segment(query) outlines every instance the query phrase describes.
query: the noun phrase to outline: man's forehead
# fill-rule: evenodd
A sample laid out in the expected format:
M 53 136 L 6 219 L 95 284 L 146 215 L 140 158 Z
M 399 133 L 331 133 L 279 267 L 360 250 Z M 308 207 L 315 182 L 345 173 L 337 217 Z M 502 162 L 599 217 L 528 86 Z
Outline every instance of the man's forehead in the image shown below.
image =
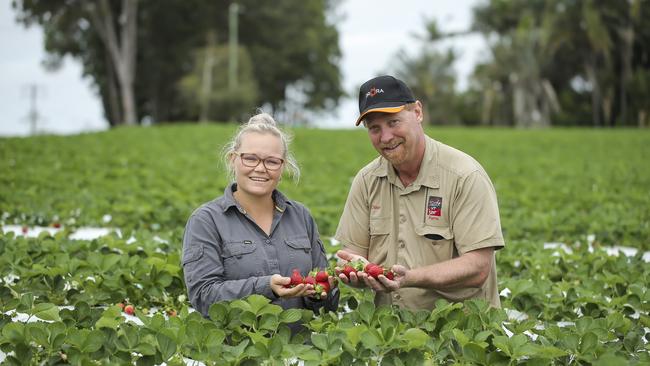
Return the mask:
M 389 121 L 395 119 L 399 117 L 400 113 L 405 111 L 401 111 L 397 113 L 376 112 L 372 112 L 365 116 L 364 121 L 366 127 L 370 127 L 370 125 L 376 124 L 385 121 Z

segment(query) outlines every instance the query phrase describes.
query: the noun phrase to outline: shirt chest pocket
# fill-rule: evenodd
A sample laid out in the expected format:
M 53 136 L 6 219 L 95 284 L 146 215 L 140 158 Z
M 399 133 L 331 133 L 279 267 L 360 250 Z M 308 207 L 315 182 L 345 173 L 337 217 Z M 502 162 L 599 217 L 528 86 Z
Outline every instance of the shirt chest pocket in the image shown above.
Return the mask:
M 308 271 L 312 269 L 311 264 L 311 249 L 312 251 L 311 243 L 308 237 L 304 236 L 297 237 L 287 238 L 286 237 L 285 242 L 289 256 L 290 261 L 292 266 Z
M 458 256 L 458 253 L 455 247 L 454 240 L 454 234 L 448 226 L 432 226 L 424 224 L 416 227 L 415 232 L 421 239 L 429 244 L 427 247 L 431 254 L 439 261 L 447 260 Z
M 252 275 L 257 275 L 262 272 L 260 270 L 261 264 L 257 257 L 257 245 L 254 241 L 248 240 L 243 240 L 239 241 L 234 241 L 226 242 L 223 247 L 222 256 L 224 263 L 224 267 L 227 277 L 231 279 L 235 279 L 246 278 Z

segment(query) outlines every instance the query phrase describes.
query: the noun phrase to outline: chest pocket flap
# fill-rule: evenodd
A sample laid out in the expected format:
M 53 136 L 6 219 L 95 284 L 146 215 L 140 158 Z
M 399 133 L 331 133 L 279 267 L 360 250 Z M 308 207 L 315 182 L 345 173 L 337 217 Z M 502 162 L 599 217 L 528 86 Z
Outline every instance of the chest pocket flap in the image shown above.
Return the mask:
M 422 225 L 416 227 L 415 230 L 416 234 L 425 237 L 430 240 L 450 240 L 454 238 L 453 233 L 449 227 L 445 226 L 436 226 Z
M 285 239 L 286 244 L 290 247 L 297 250 L 303 250 L 308 253 L 311 249 L 311 244 L 310 240 L 306 237 L 295 237 L 293 238 L 289 238 Z
M 391 218 L 380 217 L 374 218 L 371 217 L 369 221 L 369 227 L 370 235 L 385 235 L 390 233 L 391 225 Z
M 222 253 L 223 258 L 229 258 L 234 256 L 239 257 L 243 255 L 251 253 L 256 250 L 256 245 L 254 241 L 248 240 L 238 241 L 226 242 L 223 248 L 223 255 Z

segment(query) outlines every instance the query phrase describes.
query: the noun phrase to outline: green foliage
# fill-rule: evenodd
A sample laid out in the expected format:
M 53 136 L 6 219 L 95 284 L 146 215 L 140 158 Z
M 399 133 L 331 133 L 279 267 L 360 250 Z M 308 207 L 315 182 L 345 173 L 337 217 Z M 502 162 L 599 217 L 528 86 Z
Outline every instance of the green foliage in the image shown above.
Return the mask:
M 66 137 L 47 136 L 0 140 L 0 184 L 8 188 L 0 192 L 3 223 L 47 225 L 55 221 L 63 222 L 64 230 L 52 236 L 45 234 L 32 238 L 0 233 L 0 350 L 7 354 L 5 364 L 89 364 L 94 361 L 107 364 L 182 365 L 183 357 L 219 365 L 253 364 L 358 365 L 469 364 L 480 365 L 551 364 L 555 365 L 620 364 L 641 365 L 650 362 L 647 330 L 650 326 L 650 268 L 640 254 L 631 257 L 607 255 L 601 245 L 620 244 L 648 250 L 649 237 L 648 218 L 650 173 L 641 168 L 649 155 L 649 136 L 642 131 L 553 130 L 539 131 L 440 129 L 427 131 L 434 137 L 471 154 L 484 165 L 496 185 L 507 244 L 497 255 L 498 277 L 503 311 L 478 300 L 452 304 L 441 300 L 432 312 L 374 306 L 372 291 L 352 289 L 340 283 L 341 299 L 338 313 L 283 310 L 261 295 L 211 305 L 208 319 L 188 308 L 180 263 L 181 235 L 187 217 L 196 206 L 221 194 L 227 182 L 216 164 L 218 151 L 236 126 L 166 126 L 153 128 L 117 129 L 104 133 Z M 331 131 L 296 129 L 294 149 L 303 171 L 303 179 L 297 186 L 284 179 L 280 189 L 311 208 L 324 238 L 333 234 L 352 176 L 376 154 L 363 131 Z M 93 240 L 71 240 L 68 234 L 79 225 L 113 226 L 123 230 L 123 236 L 110 235 Z M 136 318 L 126 318 L 117 303 L 126 301 L 136 306 Z M 543 247 L 547 241 L 563 242 L 568 250 Z M 288 325 L 301 322 L 303 329 L 292 334 Z M 168 316 L 164 309 L 176 309 L 179 316 Z M 328 254 L 338 249 L 325 240 Z M 107 213 L 113 217 L 109 223 L 102 219 Z
M 245 120 L 245 116 L 249 114 L 255 107 L 258 100 L 258 87 L 253 75 L 253 66 L 249 54 L 244 47 L 240 47 L 238 53 L 238 63 L 237 84 L 231 88 L 228 81 L 228 46 L 220 46 L 203 49 L 195 54 L 195 65 L 191 73 L 180 80 L 179 87 L 186 103 L 192 114 L 192 119 L 196 119 L 201 110 L 205 109 L 204 119 L 214 121 Z M 210 85 L 206 87 L 202 84 L 209 81 Z M 209 71 L 205 70 L 208 65 L 212 66 Z M 212 76 L 206 77 L 207 71 Z M 204 96 L 204 87 L 206 88 Z
M 254 107 L 269 103 L 276 110 L 284 110 L 287 87 L 300 85 L 304 100 L 304 107 L 314 110 L 333 108 L 343 94 L 339 66 L 341 54 L 338 39 L 338 31 L 330 19 L 336 3 L 330 0 L 263 2 L 248 0 L 239 0 L 238 28 L 239 45 L 245 47 L 250 55 L 253 78 L 248 84 L 237 92 L 243 100 L 227 98 L 234 93 L 218 95 L 217 100 L 224 103 L 224 108 L 233 108 L 235 112 L 227 117 L 234 118 L 243 106 L 238 104 L 253 100 Z M 232 1 L 139 0 L 137 15 L 137 61 L 134 85 L 139 121 L 146 117 L 156 122 L 192 120 L 196 115 L 195 101 L 186 99 L 187 92 L 178 86 L 182 79 L 192 74 L 192 55 L 198 50 L 206 48 L 206 34 L 215 32 L 217 47 L 228 43 L 228 8 Z M 105 114 L 111 125 L 119 124 L 119 108 L 111 94 L 111 88 L 116 81 L 114 65 L 109 64 L 106 47 L 90 22 L 88 8 L 96 2 L 49 0 L 12 1 L 17 17 L 26 25 L 35 24 L 42 25 L 49 64 L 54 67 L 59 66 L 66 55 L 81 61 L 84 72 L 98 88 L 104 106 Z M 108 1 L 117 27 L 122 2 Z M 256 93 L 251 95 L 252 84 L 257 86 Z

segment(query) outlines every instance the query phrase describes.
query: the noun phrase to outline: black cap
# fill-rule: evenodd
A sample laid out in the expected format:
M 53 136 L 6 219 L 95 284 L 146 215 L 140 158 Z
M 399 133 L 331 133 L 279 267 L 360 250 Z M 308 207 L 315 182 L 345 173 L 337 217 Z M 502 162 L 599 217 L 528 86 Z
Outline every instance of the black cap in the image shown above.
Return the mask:
M 360 115 L 357 120 L 355 125 L 358 125 L 368 113 L 374 112 L 395 113 L 400 112 L 406 104 L 414 103 L 415 99 L 411 91 L 405 83 L 400 80 L 388 75 L 376 77 L 367 81 L 360 87 L 359 94 L 359 109 Z

